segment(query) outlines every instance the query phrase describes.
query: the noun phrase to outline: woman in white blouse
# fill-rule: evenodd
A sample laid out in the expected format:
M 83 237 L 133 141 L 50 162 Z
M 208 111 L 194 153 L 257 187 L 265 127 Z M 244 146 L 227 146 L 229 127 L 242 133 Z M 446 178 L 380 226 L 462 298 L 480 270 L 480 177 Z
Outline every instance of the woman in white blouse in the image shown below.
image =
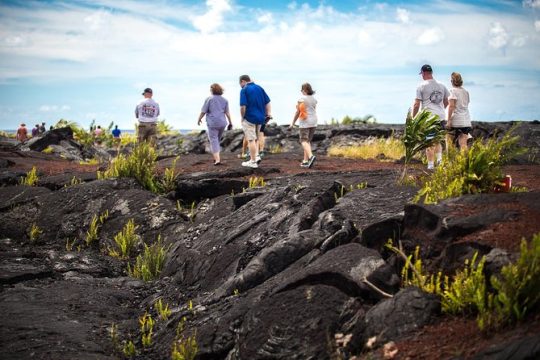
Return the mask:
M 463 88 L 463 80 L 461 74 L 454 72 L 451 75 L 452 88 L 450 90 L 447 121 L 447 127 L 453 134 L 454 138 L 458 143 L 461 150 L 464 151 L 467 149 L 467 142 L 469 135 L 472 131 L 470 114 L 468 108 L 470 100 L 468 91 Z

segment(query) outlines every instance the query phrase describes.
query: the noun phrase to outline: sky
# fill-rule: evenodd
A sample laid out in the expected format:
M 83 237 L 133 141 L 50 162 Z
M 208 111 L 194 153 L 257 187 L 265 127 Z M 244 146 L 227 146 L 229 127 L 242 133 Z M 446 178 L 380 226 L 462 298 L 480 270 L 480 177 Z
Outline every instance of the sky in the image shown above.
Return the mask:
M 460 72 L 471 98 L 470 109 L 474 121 L 540 120 L 540 0 L 511 1 L 507 0 L 452 1 L 448 0 L 371 1 L 367 0 L 321 1 L 244 0 L 170 1 L 89 0 L 13 1 L 0 0 L 0 107 L 0 129 L 15 129 L 22 121 L 31 127 L 39 122 L 54 124 L 62 117 L 88 127 L 92 120 L 105 127 L 112 122 L 125 129 L 134 129 L 134 109 L 144 88 L 151 87 L 161 108 L 161 118 L 177 129 L 195 129 L 199 112 L 213 82 L 223 85 L 235 126 L 239 125 L 239 75 L 246 74 L 265 89 L 272 101 L 273 116 L 278 124 L 291 123 L 302 83 L 309 82 L 317 93 L 319 122 L 371 114 L 381 123 L 403 123 L 420 81 L 419 69 L 424 63 L 432 64 L 435 78 L 450 87 L 450 72 Z

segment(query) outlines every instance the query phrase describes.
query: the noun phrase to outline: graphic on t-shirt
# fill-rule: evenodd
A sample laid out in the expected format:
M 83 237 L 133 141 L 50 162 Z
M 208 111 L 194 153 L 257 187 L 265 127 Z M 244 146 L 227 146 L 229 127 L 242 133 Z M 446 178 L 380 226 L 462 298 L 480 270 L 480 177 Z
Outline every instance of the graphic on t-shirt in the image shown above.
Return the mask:
M 156 109 L 154 106 L 145 104 L 145 105 L 142 106 L 142 115 L 143 117 L 152 118 L 155 116 Z
M 436 104 L 440 104 L 443 100 L 443 93 L 437 90 L 436 90 L 431 93 L 429 98 L 432 103 Z

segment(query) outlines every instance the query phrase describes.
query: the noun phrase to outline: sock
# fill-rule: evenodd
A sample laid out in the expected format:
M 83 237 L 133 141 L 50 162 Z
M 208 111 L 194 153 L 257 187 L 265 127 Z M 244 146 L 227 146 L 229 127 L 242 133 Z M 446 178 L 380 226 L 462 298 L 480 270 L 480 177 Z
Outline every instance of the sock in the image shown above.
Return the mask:
M 428 161 L 427 169 L 429 170 L 434 169 L 434 162 L 432 162 Z
M 442 153 L 436 153 L 436 159 L 437 163 L 440 163 L 442 160 Z

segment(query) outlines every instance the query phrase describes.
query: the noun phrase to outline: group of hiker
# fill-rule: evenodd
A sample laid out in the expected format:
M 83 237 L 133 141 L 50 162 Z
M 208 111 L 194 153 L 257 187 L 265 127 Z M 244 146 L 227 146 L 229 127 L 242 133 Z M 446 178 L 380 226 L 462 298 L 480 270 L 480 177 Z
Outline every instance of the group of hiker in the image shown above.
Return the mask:
M 245 167 L 257 168 L 263 157 L 265 127 L 272 118 L 270 98 L 262 87 L 252 81 L 249 75 L 243 75 L 239 77 L 240 93 L 240 105 L 241 125 L 244 135 L 242 153 L 240 157 L 244 159 L 241 165 Z M 210 95 L 204 102 L 196 124 L 201 125 L 202 118 L 206 117 L 207 131 L 211 152 L 216 166 L 221 164 L 220 152 L 221 152 L 220 142 L 224 131 L 233 127 L 228 101 L 222 96 L 224 91 L 221 85 L 215 83 L 210 86 Z M 316 105 L 317 101 L 314 97 L 315 92 L 309 83 L 303 83 L 301 89 L 302 97 L 297 101 L 296 112 L 290 125 L 289 130 L 293 128 L 298 120 L 300 141 L 304 151 L 304 156 L 300 166 L 310 168 L 312 167 L 316 158 L 311 152 L 311 144 L 317 123 Z M 138 141 L 146 141 L 155 142 L 157 121 L 160 111 L 159 105 L 153 98 L 153 92 L 151 88 L 146 88 L 143 92 L 144 99 L 136 106 L 135 115 L 139 122 L 138 129 Z
M 25 123 L 21 123 L 19 127 L 16 132 L 16 139 L 20 142 L 22 143 L 28 140 L 29 138 L 28 130 Z M 46 131 L 45 122 L 42 122 L 41 125 L 37 124 L 35 126 L 31 131 L 31 137 L 35 137 L 45 133 Z
M 445 129 L 454 137 L 457 144 L 461 149 L 465 149 L 472 130 L 468 107 L 470 100 L 468 91 L 463 88 L 463 80 L 461 74 L 453 72 L 450 79 L 452 86 L 450 90 L 443 84 L 434 79 L 432 65 L 424 64 L 419 72 L 423 80 L 416 90 L 416 95 L 412 109 L 412 116 L 415 117 L 421 109 L 426 109 L 440 118 L 440 129 Z M 270 98 L 262 87 L 252 81 L 249 75 L 243 75 L 239 77 L 240 93 L 240 112 L 241 124 L 244 134 L 242 153 L 238 156 L 245 160 L 240 164 L 245 167 L 257 168 L 264 155 L 264 133 L 267 123 L 272 119 Z M 208 139 L 215 166 L 221 164 L 220 142 L 225 129 L 232 129 L 233 125 L 228 102 L 223 96 L 224 91 L 221 85 L 214 83 L 210 85 L 210 96 L 205 99 L 196 124 L 201 125 L 203 118 L 206 117 Z M 300 90 L 302 95 L 296 105 L 296 111 L 287 130 L 292 130 L 298 121 L 299 138 L 303 151 L 303 157 L 300 167 L 312 168 L 316 158 L 311 149 L 311 144 L 317 124 L 317 101 L 314 96 L 315 92 L 309 83 L 303 83 Z M 153 98 L 153 90 L 147 87 L 143 92 L 144 99 L 136 106 L 135 115 L 139 122 L 138 129 L 138 140 L 155 142 L 157 119 L 160 113 L 159 105 Z M 442 144 L 436 143 L 425 151 L 429 170 L 442 161 Z M 425 140 L 431 140 L 435 134 L 429 134 Z
M 452 86 L 450 92 L 443 83 L 436 81 L 433 77 L 433 70 L 430 64 L 426 64 L 421 67 L 420 74 L 422 77 L 423 81 L 417 88 L 411 116 L 414 118 L 421 108 L 429 110 L 433 114 L 438 115 L 440 120 L 440 127 L 447 130 L 449 135 L 454 138 L 461 150 L 467 149 L 467 142 L 472 133 L 471 117 L 468 109 L 470 98 L 468 91 L 463 88 L 463 80 L 460 73 L 453 72 L 450 79 Z M 428 170 L 433 170 L 435 165 L 440 163 L 442 159 L 442 144 L 436 143 L 426 150 L 427 164 Z M 427 139 L 433 138 L 434 134 L 429 134 Z

